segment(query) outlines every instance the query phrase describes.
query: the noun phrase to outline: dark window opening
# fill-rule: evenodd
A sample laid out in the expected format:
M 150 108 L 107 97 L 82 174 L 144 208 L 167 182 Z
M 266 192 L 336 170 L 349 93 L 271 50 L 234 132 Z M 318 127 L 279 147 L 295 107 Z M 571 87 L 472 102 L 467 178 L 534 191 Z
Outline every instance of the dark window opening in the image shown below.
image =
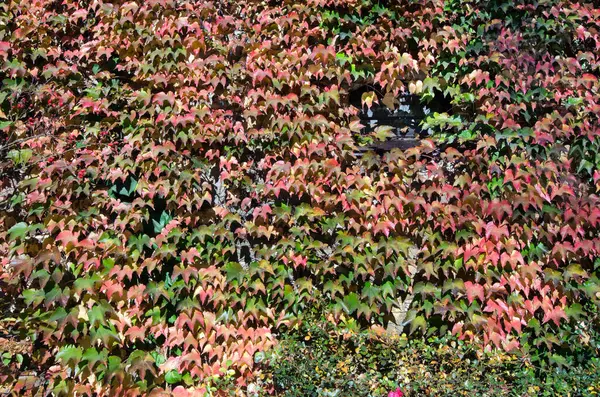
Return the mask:
M 360 122 L 364 126 L 360 135 L 368 135 L 380 126 L 389 126 L 393 128 L 393 137 L 385 141 L 377 142 L 361 147 L 357 153 L 359 157 L 368 150 L 373 150 L 380 155 L 395 148 L 405 150 L 419 145 L 419 141 L 431 135 L 431 131 L 422 129 L 420 125 L 424 119 L 435 112 L 441 113 L 445 112 L 451 114 L 452 106 L 448 97 L 437 91 L 433 99 L 425 104 L 419 95 L 406 92 L 395 98 L 394 109 L 388 108 L 384 103 L 382 89 L 376 86 L 366 85 L 349 92 L 349 104 L 361 110 L 359 114 Z M 362 105 L 362 95 L 368 92 L 375 92 L 379 103 L 373 103 L 370 109 Z

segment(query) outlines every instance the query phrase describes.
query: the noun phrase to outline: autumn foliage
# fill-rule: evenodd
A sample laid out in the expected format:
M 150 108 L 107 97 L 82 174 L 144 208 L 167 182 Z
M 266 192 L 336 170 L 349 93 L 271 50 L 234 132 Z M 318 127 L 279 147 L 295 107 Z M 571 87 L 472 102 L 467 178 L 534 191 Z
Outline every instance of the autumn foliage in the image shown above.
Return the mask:
M 8 0 L 0 4 L 0 291 L 3 332 L 7 338 L 32 341 L 26 364 L 47 376 L 46 388 L 56 394 L 117 395 L 169 392 L 184 396 L 200 392 L 208 380 L 231 369 L 242 388 L 261 370 L 256 354 L 273 348 L 280 334 L 302 317 L 318 301 L 337 322 L 353 318 L 363 327 L 386 326 L 394 309 L 409 296 L 413 299 L 406 320 L 411 335 L 451 333 L 491 349 L 559 352 L 587 343 L 600 301 L 600 149 L 599 102 L 600 7 L 577 1 L 310 0 L 306 1 L 84 0 Z M 442 95 L 453 105 L 447 113 L 432 113 L 423 123 L 434 132 L 414 148 L 355 156 L 359 145 L 386 135 L 363 136 L 357 108 L 349 104 L 350 91 L 366 86 L 374 90 L 363 98 L 367 107 L 380 102 L 394 108 L 401 93 L 419 94 L 424 103 Z M 18 359 L 6 354 L 0 381 L 20 390 Z

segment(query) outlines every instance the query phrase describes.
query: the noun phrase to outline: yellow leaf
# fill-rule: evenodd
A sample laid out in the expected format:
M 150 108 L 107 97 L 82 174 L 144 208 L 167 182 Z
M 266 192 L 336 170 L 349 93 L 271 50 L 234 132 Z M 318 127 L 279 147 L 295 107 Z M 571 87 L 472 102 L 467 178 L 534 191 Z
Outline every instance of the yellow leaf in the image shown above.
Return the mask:
M 89 319 L 87 313 L 88 310 L 81 303 L 78 308 L 78 319 L 82 319 L 85 321 L 89 321 Z
M 366 92 L 362 94 L 361 101 L 363 106 L 366 104 L 369 109 L 372 107 L 373 102 L 377 102 L 377 98 L 375 92 L 371 91 L 372 92 Z
M 385 126 L 380 126 L 376 128 L 375 129 L 372 135 L 373 136 L 379 141 L 383 141 L 389 138 L 395 137 L 394 128 L 395 127 L 383 125 Z

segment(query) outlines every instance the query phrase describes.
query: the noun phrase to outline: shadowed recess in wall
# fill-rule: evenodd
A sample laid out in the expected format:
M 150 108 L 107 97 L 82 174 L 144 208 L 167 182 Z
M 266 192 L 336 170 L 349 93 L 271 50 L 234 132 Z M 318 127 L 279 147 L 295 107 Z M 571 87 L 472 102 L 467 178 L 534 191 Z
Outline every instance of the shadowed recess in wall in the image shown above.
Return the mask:
M 365 152 L 372 150 L 381 155 L 393 149 L 406 150 L 419 145 L 419 141 L 431 134 L 430 130 L 422 128 L 421 123 L 429 115 L 435 112 L 442 112 L 451 113 L 452 106 L 448 97 L 437 91 L 431 100 L 425 103 L 419 95 L 405 92 L 394 98 L 385 98 L 380 87 L 371 85 L 364 85 L 351 91 L 349 95 L 349 101 L 350 105 L 360 109 L 359 118 L 362 125 L 361 135 L 365 136 L 371 134 L 379 127 L 389 126 L 393 135 L 387 140 L 365 144 L 360 146 L 356 153 L 357 157 L 361 157 Z M 372 104 L 370 109 L 362 103 L 363 95 L 370 92 L 375 92 L 378 100 Z

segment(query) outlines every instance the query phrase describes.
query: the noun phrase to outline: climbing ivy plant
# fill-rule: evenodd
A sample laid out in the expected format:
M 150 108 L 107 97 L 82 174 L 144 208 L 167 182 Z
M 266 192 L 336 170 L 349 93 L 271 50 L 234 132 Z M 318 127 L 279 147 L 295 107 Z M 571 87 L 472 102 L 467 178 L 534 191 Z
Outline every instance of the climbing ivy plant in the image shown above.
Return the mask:
M 591 332 L 598 326 L 600 206 L 598 69 L 600 9 L 592 3 L 567 1 L 383 0 L 234 1 L 158 0 L 8 0 L 0 3 L 0 306 L 4 339 L 32 343 L 28 350 L 4 354 L 0 381 L 17 392 L 33 388 L 22 378 L 23 369 L 33 369 L 47 379 L 37 384 L 57 395 L 133 395 L 164 392 L 196 396 L 225 374 L 241 389 L 262 371 L 258 355 L 277 344 L 277 336 L 301 319 L 304 312 L 318 302 L 335 321 L 361 328 L 386 327 L 397 309 L 407 306 L 403 325 L 412 336 L 450 333 L 484 348 L 518 351 L 533 360 L 545 351 L 553 357 L 573 353 L 581 360 L 598 349 Z M 423 122 L 434 133 L 415 148 L 356 156 L 357 143 L 388 136 L 362 137 L 357 108 L 348 104 L 349 91 L 364 85 L 380 87 L 387 103 L 408 92 L 428 103 L 441 94 L 452 102 L 452 111 L 432 114 Z M 362 99 L 367 108 L 380 98 L 370 93 Z

